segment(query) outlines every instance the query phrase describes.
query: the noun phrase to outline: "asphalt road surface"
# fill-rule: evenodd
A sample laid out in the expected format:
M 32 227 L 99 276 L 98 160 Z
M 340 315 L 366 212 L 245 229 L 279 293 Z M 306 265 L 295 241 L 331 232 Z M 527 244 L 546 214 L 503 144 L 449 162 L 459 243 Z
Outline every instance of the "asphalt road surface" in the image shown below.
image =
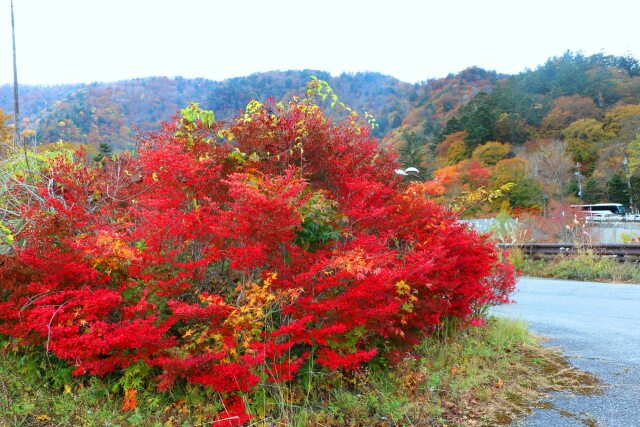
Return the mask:
M 555 409 L 536 409 L 531 416 L 517 422 L 516 425 L 549 427 L 560 426 L 591 426 L 640 427 L 640 285 L 613 284 L 530 278 L 521 278 L 513 297 L 517 303 L 495 308 L 496 315 L 527 321 L 533 333 L 550 338 L 546 345 L 559 348 L 573 365 L 596 376 L 603 382 L 603 395 L 583 396 L 565 393 L 553 393 L 550 399 Z

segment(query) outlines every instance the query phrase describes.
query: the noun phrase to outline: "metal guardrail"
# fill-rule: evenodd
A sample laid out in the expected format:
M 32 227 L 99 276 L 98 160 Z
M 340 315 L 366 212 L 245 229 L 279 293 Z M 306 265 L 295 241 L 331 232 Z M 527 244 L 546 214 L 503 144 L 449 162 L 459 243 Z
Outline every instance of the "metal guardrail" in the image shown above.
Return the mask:
M 525 254 L 533 257 L 542 258 L 548 256 L 576 254 L 578 250 L 585 249 L 592 251 L 595 254 L 606 256 L 615 256 L 622 260 L 627 258 L 640 259 L 640 244 L 591 244 L 591 245 L 559 243 L 531 243 L 529 244 L 499 244 L 498 247 L 508 250 L 511 249 L 519 249 Z

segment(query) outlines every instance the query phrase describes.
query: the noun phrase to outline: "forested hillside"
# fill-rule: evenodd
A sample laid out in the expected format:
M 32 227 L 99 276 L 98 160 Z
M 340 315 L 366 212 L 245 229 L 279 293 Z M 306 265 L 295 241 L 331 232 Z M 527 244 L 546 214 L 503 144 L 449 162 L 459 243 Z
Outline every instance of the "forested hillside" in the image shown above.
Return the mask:
M 135 138 L 135 133 L 158 129 L 161 122 L 168 120 L 189 102 L 198 102 L 201 107 L 215 111 L 217 118 L 224 119 L 236 115 L 252 98 L 264 101 L 271 96 L 276 100 L 285 100 L 305 94 L 307 83 L 314 75 L 329 82 L 342 101 L 359 111 L 367 111 L 376 117 L 378 125 L 376 132 L 379 137 L 400 123 L 411 107 L 418 86 L 402 82 L 394 78 L 376 73 L 344 74 L 335 78 L 322 71 L 307 70 L 263 73 L 218 82 L 202 79 L 192 79 L 156 77 L 111 83 L 97 83 L 85 85 L 42 87 L 23 87 L 22 92 L 22 113 L 27 119 L 26 127 L 37 128 L 39 140 L 49 142 L 61 140 L 98 146 L 106 142 L 116 149 L 132 148 Z M 0 107 L 6 111 L 12 110 L 12 88 L 4 85 L 0 90 Z
M 634 198 L 640 186 L 640 138 L 640 64 L 635 58 L 600 55 L 589 56 L 568 52 L 562 56 L 552 58 L 536 69 L 509 76 L 473 67 L 443 78 L 411 84 L 376 73 L 343 74 L 334 78 L 325 72 L 312 70 L 261 73 L 217 82 L 212 80 L 157 77 L 118 82 L 44 87 L 21 86 L 21 98 L 25 129 L 36 130 L 37 143 L 45 144 L 62 140 L 97 147 L 106 143 L 116 151 L 133 147 L 139 133 L 155 130 L 191 100 L 215 112 L 216 118 L 224 120 L 237 114 L 252 98 L 264 101 L 271 96 L 277 101 L 305 94 L 307 82 L 314 76 L 327 81 L 342 101 L 360 113 L 365 111 L 374 116 L 378 125 L 373 133 L 386 145 L 398 148 L 404 165 L 420 167 L 424 178 L 436 178 L 444 185 L 443 201 L 450 203 L 458 197 L 481 188 L 495 190 L 510 182 L 517 184 L 508 194 L 479 210 L 541 210 L 545 200 L 577 201 L 577 171 L 581 174 L 585 202 L 612 201 L 629 204 L 628 177 Z M 7 112 L 12 111 L 12 88 L 4 85 L 0 90 L 0 108 Z M 345 110 L 331 107 L 328 99 L 323 108 L 336 118 L 344 118 Z M 621 164 L 626 155 L 628 162 L 628 173 Z
M 586 57 L 579 54 L 567 53 L 561 57 L 551 58 L 543 66 L 498 81 L 490 91 L 482 91 L 447 120 L 442 131 L 417 133 L 413 137 L 424 144 L 424 149 L 411 159 L 429 167 L 433 174 L 446 183 L 448 199 L 482 187 L 497 189 L 509 182 L 516 184 L 505 200 L 499 200 L 500 206 L 493 205 L 489 209 L 540 209 L 546 199 L 577 201 L 578 175 L 582 184 L 583 200 L 587 202 L 609 201 L 629 204 L 628 177 L 636 200 L 639 187 L 640 135 L 640 64 L 634 58 L 597 55 Z M 625 155 L 628 161 L 628 172 L 623 165 Z

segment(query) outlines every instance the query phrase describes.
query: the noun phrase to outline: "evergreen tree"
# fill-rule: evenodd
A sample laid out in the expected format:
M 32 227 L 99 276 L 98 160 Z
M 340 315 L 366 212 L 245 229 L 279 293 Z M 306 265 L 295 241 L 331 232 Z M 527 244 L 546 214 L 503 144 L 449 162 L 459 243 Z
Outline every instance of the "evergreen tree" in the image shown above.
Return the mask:
M 619 203 L 627 205 L 629 200 L 628 187 L 625 177 L 617 173 L 612 175 L 607 184 L 608 202 Z
M 601 183 L 601 182 L 593 178 L 588 178 L 583 186 L 583 202 L 591 204 L 607 202 L 607 192 L 605 187 Z
M 495 140 L 497 113 L 493 106 L 489 95 L 484 93 L 479 95 L 466 107 L 461 119 L 462 127 L 469 133 L 465 139 L 469 151 L 471 151 L 476 147 L 490 140 Z
M 400 160 L 405 167 L 421 167 L 426 157 L 426 146 L 422 140 L 416 136 L 412 131 L 403 135 L 404 144 L 399 148 Z
M 99 148 L 98 154 L 93 158 L 94 162 L 98 163 L 98 162 L 102 161 L 104 157 L 109 157 L 112 153 L 112 148 L 109 144 L 105 143 L 100 143 Z

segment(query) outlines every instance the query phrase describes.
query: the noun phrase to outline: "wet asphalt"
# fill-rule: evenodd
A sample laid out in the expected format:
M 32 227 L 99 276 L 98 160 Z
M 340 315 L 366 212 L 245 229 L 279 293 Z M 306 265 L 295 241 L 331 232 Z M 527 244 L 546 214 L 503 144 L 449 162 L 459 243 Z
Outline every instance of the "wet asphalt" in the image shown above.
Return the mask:
M 553 404 L 553 409 L 536 409 L 531 416 L 515 422 L 515 426 L 540 427 L 569 426 L 640 427 L 640 285 L 595 283 L 548 279 L 521 278 L 513 297 L 517 303 L 495 308 L 494 313 L 500 316 L 523 320 L 528 323 L 532 332 L 550 338 L 544 345 L 559 348 L 573 365 L 596 376 L 603 382 L 603 394 L 594 396 L 585 396 L 566 393 L 553 393 L 548 400 Z

